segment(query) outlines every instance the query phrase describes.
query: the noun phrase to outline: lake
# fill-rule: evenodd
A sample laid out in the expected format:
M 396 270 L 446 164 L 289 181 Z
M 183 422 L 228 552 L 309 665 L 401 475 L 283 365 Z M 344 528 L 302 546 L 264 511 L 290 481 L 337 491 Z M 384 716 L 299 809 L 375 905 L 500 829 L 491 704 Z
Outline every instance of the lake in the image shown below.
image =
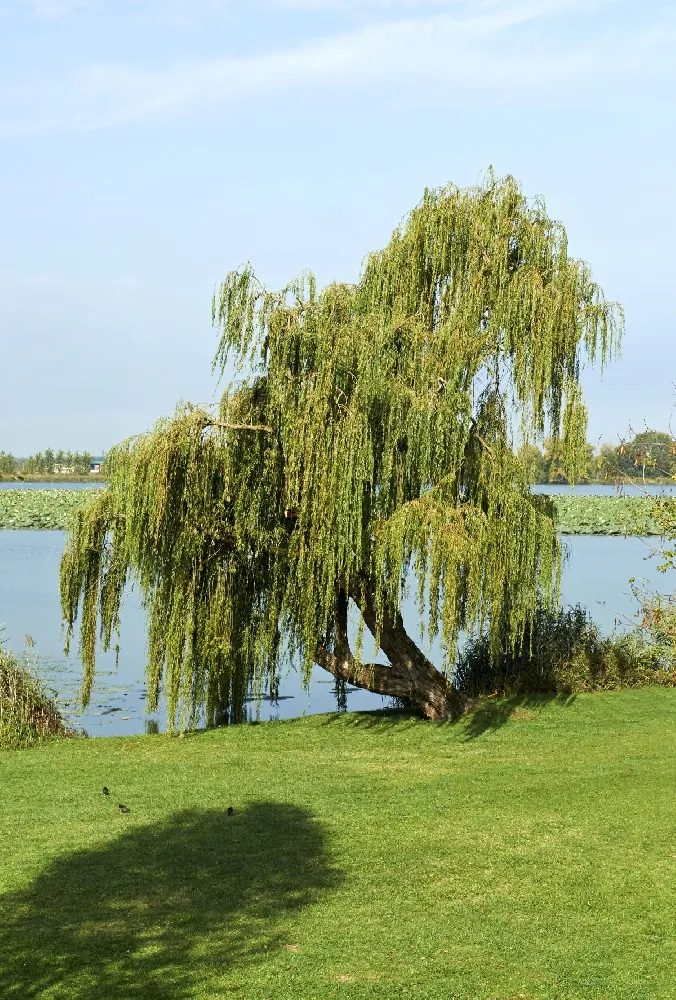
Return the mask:
M 164 729 L 167 717 L 162 709 L 152 716 L 146 716 L 144 674 L 145 652 L 145 619 L 136 593 L 129 593 L 122 611 L 122 632 L 117 670 L 114 651 L 99 656 L 96 683 L 89 708 L 79 715 L 73 707 L 81 675 L 77 656 L 63 657 L 58 583 L 59 563 L 65 540 L 63 531 L 0 531 L 0 536 L 0 626 L 4 625 L 4 643 L 18 653 L 24 649 L 26 634 L 33 640 L 38 670 L 58 693 L 65 717 L 74 725 L 85 729 L 91 735 L 128 735 Z M 585 605 L 604 632 L 627 627 L 626 618 L 636 611 L 628 582 L 630 577 L 645 578 L 649 586 L 666 593 L 674 590 L 673 574 L 661 575 L 656 568 L 658 559 L 652 558 L 654 539 L 589 535 L 565 537 L 564 546 L 567 552 L 562 581 L 562 601 Z M 309 691 L 302 691 L 298 675 L 292 673 L 283 679 L 279 703 L 262 702 L 258 716 L 254 705 L 250 705 L 250 718 L 279 719 L 336 710 L 334 678 L 315 667 Z M 348 690 L 347 703 L 349 710 L 368 710 L 389 705 L 389 700 L 362 690 Z M 411 603 L 403 609 L 406 627 L 414 637 L 418 631 L 418 615 Z M 437 642 L 427 651 L 436 664 L 442 659 Z M 605 487 L 586 487 L 597 492 L 606 492 Z M 366 647 L 363 655 L 371 657 Z
M 73 706 L 80 680 L 80 664 L 77 656 L 64 657 L 59 600 L 59 564 L 66 536 L 62 531 L 0 530 L 0 627 L 4 626 L 2 638 L 7 647 L 18 653 L 23 650 L 27 634 L 34 644 L 30 651 L 36 655 L 38 671 L 58 693 L 64 716 L 76 727 L 84 728 L 89 735 L 128 735 L 164 729 L 167 717 L 163 710 L 146 717 L 144 673 L 145 653 L 145 618 L 136 592 L 128 593 L 122 612 L 122 633 L 117 669 L 114 652 L 100 653 L 97 662 L 97 678 L 90 705 L 83 713 L 75 713 Z M 309 692 L 302 691 L 298 675 L 292 674 L 285 679 L 278 704 L 263 701 L 258 717 L 263 720 L 284 718 L 336 710 L 334 677 L 316 667 Z M 380 708 L 390 703 L 388 699 L 357 689 L 348 690 L 348 706 L 353 710 Z M 257 718 L 256 709 L 251 706 L 250 718 Z
M 609 484 L 581 484 L 572 487 L 566 484 L 536 484 L 531 487 L 533 492 L 540 493 L 547 493 L 557 495 L 576 495 L 581 496 L 600 495 L 604 496 L 615 495 L 637 496 L 642 495 L 665 495 L 672 496 L 676 495 L 676 484 L 649 484 L 638 486 L 631 484 L 624 484 L 620 486 L 616 486 Z

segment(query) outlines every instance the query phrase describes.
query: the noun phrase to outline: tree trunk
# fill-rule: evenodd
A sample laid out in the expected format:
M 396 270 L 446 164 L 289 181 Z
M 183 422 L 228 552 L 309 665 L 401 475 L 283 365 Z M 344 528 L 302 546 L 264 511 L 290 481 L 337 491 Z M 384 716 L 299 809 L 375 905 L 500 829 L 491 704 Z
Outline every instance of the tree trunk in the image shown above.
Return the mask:
M 380 634 L 380 645 L 391 664 L 357 664 L 349 646 L 347 631 L 348 597 L 341 591 L 338 600 L 333 652 L 322 646 L 316 650 L 314 659 L 318 664 L 339 679 L 379 694 L 401 699 L 419 711 L 428 719 L 437 720 L 452 719 L 463 713 L 466 699 L 427 658 L 406 632 L 400 613 L 393 616 L 385 614 Z M 377 629 L 375 612 L 367 593 L 361 611 L 367 626 L 375 637 Z

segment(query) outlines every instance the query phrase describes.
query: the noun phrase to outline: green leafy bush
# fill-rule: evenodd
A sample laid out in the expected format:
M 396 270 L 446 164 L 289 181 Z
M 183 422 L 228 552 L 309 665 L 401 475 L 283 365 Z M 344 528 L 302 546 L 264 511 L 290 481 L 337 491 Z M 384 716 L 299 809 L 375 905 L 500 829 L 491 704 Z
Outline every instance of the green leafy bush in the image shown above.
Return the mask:
M 0 749 L 13 749 L 29 746 L 55 737 L 71 735 L 54 703 L 49 697 L 41 681 L 34 673 L 28 660 L 21 661 L 11 653 L 0 648 Z
M 585 609 L 578 606 L 551 610 L 539 608 L 532 626 L 526 633 L 522 645 L 513 653 L 506 653 L 491 664 L 488 637 L 483 634 L 470 639 L 456 667 L 455 681 L 458 687 L 470 697 L 492 694 L 571 693 L 653 685 L 676 686 L 676 662 L 672 659 L 665 659 L 661 648 L 649 642 L 637 631 L 620 636 L 603 637 Z

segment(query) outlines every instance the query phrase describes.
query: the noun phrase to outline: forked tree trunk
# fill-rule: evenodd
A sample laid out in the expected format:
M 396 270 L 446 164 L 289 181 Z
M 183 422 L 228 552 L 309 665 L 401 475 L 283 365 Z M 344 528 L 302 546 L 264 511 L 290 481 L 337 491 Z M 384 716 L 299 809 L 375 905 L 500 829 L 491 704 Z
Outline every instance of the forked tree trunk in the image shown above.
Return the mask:
M 333 652 L 322 646 L 317 649 L 314 658 L 318 664 L 339 679 L 370 691 L 403 700 L 427 718 L 434 720 L 452 719 L 463 713 L 466 699 L 441 672 L 437 670 L 406 632 L 400 613 L 393 616 L 385 614 L 380 634 L 380 646 L 390 661 L 389 665 L 381 664 L 358 664 L 350 649 L 347 632 L 348 598 L 342 591 L 338 599 L 337 618 Z M 375 612 L 368 599 L 360 607 L 365 623 L 374 636 L 377 630 Z

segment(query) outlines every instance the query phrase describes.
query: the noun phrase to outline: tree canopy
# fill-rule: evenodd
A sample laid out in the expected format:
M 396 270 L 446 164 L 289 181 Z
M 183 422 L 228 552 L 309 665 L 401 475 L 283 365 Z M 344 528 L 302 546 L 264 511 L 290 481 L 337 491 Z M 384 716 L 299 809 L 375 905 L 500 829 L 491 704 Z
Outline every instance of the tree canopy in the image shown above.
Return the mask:
M 71 452 L 60 449 L 56 451 L 49 448 L 30 456 L 21 463 L 21 471 L 26 473 L 49 474 L 67 467 L 75 472 L 84 472 L 89 473 L 90 467 L 93 457 L 90 453 Z
M 632 476 L 643 476 L 647 478 L 672 476 L 676 470 L 676 449 L 672 433 L 647 429 L 634 435 L 632 439 L 623 442 L 615 448 L 614 466 L 622 474 Z
M 213 367 L 222 375 L 234 363 L 238 378 L 225 389 L 217 412 L 187 404 L 146 434 L 119 444 L 106 459 L 107 488 L 79 514 L 62 560 L 61 593 L 69 639 L 81 612 L 80 643 L 85 670 L 83 697 L 87 700 L 94 672 L 97 631 L 110 643 L 126 583 L 138 584 L 150 616 L 147 673 L 151 709 L 164 689 L 171 717 L 187 726 L 201 708 L 237 719 L 247 692 L 275 694 L 284 665 L 297 664 L 307 679 L 315 662 L 343 680 L 404 699 L 433 719 L 459 712 L 462 701 L 451 680 L 460 629 L 487 629 L 493 651 L 519 643 L 539 601 L 551 602 L 556 595 L 559 553 L 549 501 L 529 492 L 525 466 L 512 450 L 515 428 L 522 440 L 558 439 L 569 479 L 585 464 L 586 416 L 579 380 L 583 362 L 607 362 L 618 344 L 622 310 L 605 300 L 587 265 L 568 256 L 565 228 L 548 217 L 543 200 L 528 201 L 513 178 L 489 177 L 477 188 L 428 190 L 382 250 L 368 255 L 357 284 L 334 283 L 319 291 L 309 271 L 277 293 L 264 288 L 249 265 L 227 276 L 213 298 L 213 319 L 221 334 Z M 429 635 L 440 633 L 447 654 L 443 670 L 438 671 L 404 630 L 400 607 L 412 580 Z M 354 649 L 346 636 L 350 601 L 389 659 L 389 666 L 361 662 L 361 631 Z

